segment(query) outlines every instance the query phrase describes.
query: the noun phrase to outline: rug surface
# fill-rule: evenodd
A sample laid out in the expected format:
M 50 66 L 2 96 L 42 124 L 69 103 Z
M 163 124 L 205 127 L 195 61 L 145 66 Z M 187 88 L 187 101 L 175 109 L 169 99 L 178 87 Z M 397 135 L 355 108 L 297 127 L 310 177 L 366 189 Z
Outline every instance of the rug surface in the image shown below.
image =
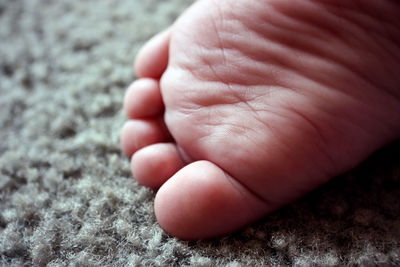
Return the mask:
M 130 175 L 128 159 L 119 150 L 119 131 L 126 118 L 121 109 L 124 90 L 133 79 L 132 62 L 140 46 L 155 33 L 169 25 L 191 1 L 185 0 L 75 0 L 61 1 L 39 0 L 0 0 L 0 265 L 8 266 L 207 266 L 358 265 L 400 265 L 400 143 L 395 143 L 378 152 L 354 170 L 337 178 L 304 198 L 272 214 L 261 221 L 229 236 L 200 242 L 183 242 L 167 235 L 158 225 L 153 214 L 154 192 L 138 185 Z

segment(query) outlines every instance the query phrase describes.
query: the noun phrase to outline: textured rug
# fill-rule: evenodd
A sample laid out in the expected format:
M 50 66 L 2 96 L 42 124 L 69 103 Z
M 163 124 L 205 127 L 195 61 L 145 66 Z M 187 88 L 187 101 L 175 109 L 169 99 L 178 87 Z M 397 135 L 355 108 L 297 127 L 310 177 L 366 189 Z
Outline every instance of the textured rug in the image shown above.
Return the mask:
M 263 220 L 229 236 L 200 242 L 183 242 L 169 236 L 160 229 L 153 214 L 154 192 L 140 186 L 131 178 L 128 159 L 119 150 L 119 131 L 126 118 L 121 109 L 124 90 L 134 78 L 131 65 L 138 48 L 151 36 L 171 23 L 190 1 L 180 0 L 86 0 L 51 1 L 47 0 L 0 0 L 0 265 L 8 266 L 207 266 L 358 265 L 400 265 L 400 143 L 393 144 L 375 154 L 356 169 L 339 177 L 300 200 L 270 215 Z

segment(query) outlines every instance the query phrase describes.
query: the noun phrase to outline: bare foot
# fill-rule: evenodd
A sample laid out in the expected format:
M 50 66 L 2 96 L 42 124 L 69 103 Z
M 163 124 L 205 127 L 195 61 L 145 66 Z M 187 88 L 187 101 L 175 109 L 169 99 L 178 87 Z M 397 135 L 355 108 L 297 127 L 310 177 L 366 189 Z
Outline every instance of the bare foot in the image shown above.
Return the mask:
M 150 40 L 138 55 L 136 62 L 136 73 L 140 78 L 131 85 L 126 94 L 124 107 L 131 120 L 124 126 L 121 136 L 122 149 L 132 158 L 133 176 L 142 184 L 158 190 L 155 201 L 155 212 L 159 223 L 168 233 L 183 239 L 203 239 L 232 232 L 264 216 L 274 210 L 300 197 L 335 176 L 351 169 L 380 147 L 400 137 L 400 7 L 397 2 L 387 0 L 339 1 L 305 0 L 245 0 L 227 1 L 199 0 L 168 29 Z

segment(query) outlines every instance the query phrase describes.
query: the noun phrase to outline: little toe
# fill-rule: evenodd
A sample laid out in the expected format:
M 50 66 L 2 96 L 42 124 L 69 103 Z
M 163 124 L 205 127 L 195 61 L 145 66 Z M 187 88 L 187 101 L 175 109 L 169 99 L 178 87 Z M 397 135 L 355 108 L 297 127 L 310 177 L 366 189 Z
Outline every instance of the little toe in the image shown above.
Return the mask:
M 124 109 L 128 117 L 132 119 L 139 118 L 147 117 L 151 117 L 159 115 L 163 112 L 164 106 L 162 98 L 158 81 L 153 79 L 147 78 L 143 78 L 137 80 L 131 84 L 126 93 L 124 99 Z
M 159 79 L 165 70 L 167 66 L 168 62 L 168 54 L 170 34 L 170 29 L 168 29 L 156 35 L 145 44 L 138 54 L 135 61 L 135 69 L 137 76 L 142 78 L 146 77 Z
M 179 170 L 185 166 L 185 163 L 182 158 L 178 148 L 174 143 L 159 143 L 148 146 L 138 151 L 132 156 L 131 165 L 133 176 L 140 184 L 149 187 L 153 189 L 157 189 Z
M 125 123 L 122 129 L 121 134 L 120 140 L 121 144 L 121 148 L 128 157 L 132 156 L 136 151 L 144 147 L 157 143 L 169 141 L 171 137 L 170 136 L 168 131 L 163 123 L 162 119 L 144 119 L 142 120 L 131 120 Z
M 270 206 L 251 192 L 216 165 L 208 161 L 197 161 L 186 166 L 179 171 L 161 186 L 156 196 L 155 203 L 155 211 L 158 222 L 165 231 L 181 239 L 189 240 L 198 239 L 203 239 L 225 234 L 232 232 L 258 219 L 272 210 Z

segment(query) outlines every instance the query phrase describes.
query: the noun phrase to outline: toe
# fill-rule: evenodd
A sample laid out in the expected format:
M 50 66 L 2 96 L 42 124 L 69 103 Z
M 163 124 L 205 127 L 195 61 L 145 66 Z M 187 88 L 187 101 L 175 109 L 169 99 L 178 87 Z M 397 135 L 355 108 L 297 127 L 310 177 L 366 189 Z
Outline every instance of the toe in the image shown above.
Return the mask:
M 143 78 L 133 82 L 126 92 L 124 99 L 124 109 L 128 117 L 132 119 L 137 118 L 150 117 L 160 115 L 164 109 L 164 107 L 159 86 L 159 82 L 156 80 L 148 78 Z
M 172 143 L 159 143 L 144 148 L 136 152 L 133 156 L 131 161 L 131 165 L 133 176 L 139 183 L 150 188 L 157 189 L 179 170 L 184 167 L 185 164 L 176 145 Z
M 146 120 L 131 120 L 125 123 L 122 129 L 121 134 L 121 147 L 125 154 L 130 157 L 134 153 L 138 150 L 146 146 L 157 143 L 169 141 L 170 137 L 168 132 L 166 128 L 161 119 L 148 119 Z
M 208 238 L 228 233 L 236 230 L 258 219 L 270 211 L 270 207 L 265 203 L 217 166 L 209 161 L 198 161 L 188 165 L 179 171 L 164 184 L 159 190 L 156 196 L 155 203 L 155 211 L 157 219 L 162 228 L 169 233 L 179 238 L 187 240 L 200 239 Z
M 165 70 L 167 66 L 168 62 L 168 52 L 169 46 L 170 30 L 168 29 L 156 35 L 145 44 L 138 54 L 135 61 L 135 70 L 138 77 L 146 77 L 159 79 Z

